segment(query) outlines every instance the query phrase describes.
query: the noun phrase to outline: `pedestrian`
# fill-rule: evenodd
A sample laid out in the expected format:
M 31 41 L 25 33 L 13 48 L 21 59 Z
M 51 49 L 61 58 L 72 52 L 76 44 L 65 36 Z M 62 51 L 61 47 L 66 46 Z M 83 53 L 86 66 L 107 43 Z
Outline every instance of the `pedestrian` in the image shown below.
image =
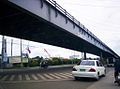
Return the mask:
M 117 83 L 118 82 L 118 78 L 120 71 L 120 58 L 118 59 L 116 59 L 114 65 L 114 76 L 115 80 L 114 83 Z

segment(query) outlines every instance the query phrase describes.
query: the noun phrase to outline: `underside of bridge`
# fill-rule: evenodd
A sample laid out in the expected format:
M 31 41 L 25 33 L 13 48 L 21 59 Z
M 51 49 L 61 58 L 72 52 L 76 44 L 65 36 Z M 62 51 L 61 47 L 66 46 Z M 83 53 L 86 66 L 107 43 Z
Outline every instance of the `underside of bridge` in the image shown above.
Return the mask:
M 18 7 L 9 3 L 0 2 L 0 33 L 1 35 L 5 35 L 15 37 L 29 40 L 38 42 L 52 45 L 66 48 L 83 52 L 91 53 L 100 56 L 102 52 L 103 56 L 104 57 L 110 57 L 114 56 L 110 54 L 99 49 L 99 48 L 76 36 L 71 33 L 68 32 L 61 28 L 56 26 L 51 23 L 48 22 L 41 18 Z

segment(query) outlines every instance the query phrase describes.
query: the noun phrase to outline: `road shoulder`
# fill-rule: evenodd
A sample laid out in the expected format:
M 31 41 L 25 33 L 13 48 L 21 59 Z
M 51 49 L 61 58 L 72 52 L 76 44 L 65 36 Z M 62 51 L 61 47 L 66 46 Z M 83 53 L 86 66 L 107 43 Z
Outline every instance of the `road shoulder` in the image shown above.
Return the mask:
M 120 87 L 115 84 L 114 83 L 114 74 L 113 76 L 114 72 L 113 70 L 111 71 L 109 71 L 106 75 L 106 77 L 102 78 L 98 81 L 93 84 L 86 89 L 120 89 Z

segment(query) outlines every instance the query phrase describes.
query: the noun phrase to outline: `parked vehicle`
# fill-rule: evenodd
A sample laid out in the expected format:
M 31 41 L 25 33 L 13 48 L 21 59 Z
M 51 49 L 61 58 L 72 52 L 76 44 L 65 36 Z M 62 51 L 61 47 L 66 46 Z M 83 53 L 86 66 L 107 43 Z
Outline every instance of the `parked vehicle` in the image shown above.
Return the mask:
M 80 77 L 96 78 L 94 79 L 99 80 L 100 76 L 103 76 L 101 75 L 105 76 L 106 74 L 106 70 L 102 63 L 98 60 L 82 60 L 79 64 L 73 67 L 72 74 L 76 80 Z
M 114 60 L 114 58 L 110 58 L 108 59 L 107 60 L 107 67 L 114 67 L 115 58 Z

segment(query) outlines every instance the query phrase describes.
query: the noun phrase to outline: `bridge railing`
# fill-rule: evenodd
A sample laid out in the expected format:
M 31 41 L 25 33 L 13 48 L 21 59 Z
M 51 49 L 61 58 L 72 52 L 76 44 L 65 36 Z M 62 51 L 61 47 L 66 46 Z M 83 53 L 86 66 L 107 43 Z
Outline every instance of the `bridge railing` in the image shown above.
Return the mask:
M 110 49 L 108 49 L 109 47 L 105 44 L 98 38 L 90 31 L 82 24 L 69 13 L 63 8 L 58 4 L 57 5 L 56 1 L 52 0 L 43 0 L 41 1 L 45 1 L 52 5 L 54 7 L 63 14 L 74 23 L 78 26 L 84 30 L 84 32 L 85 32 L 89 35 L 94 39 L 94 42 L 97 42 L 100 46 L 104 47 L 103 46 L 107 49 L 109 50 L 106 51 L 110 51 Z
M 49 3 L 58 10 L 72 21 L 83 29 L 86 33 L 90 35 L 98 41 L 102 42 L 103 43 L 100 39 L 99 39 L 90 31 L 82 24 L 77 20 L 69 13 L 63 8 L 58 4 L 57 5 L 56 1 L 52 0 L 44 0 Z

